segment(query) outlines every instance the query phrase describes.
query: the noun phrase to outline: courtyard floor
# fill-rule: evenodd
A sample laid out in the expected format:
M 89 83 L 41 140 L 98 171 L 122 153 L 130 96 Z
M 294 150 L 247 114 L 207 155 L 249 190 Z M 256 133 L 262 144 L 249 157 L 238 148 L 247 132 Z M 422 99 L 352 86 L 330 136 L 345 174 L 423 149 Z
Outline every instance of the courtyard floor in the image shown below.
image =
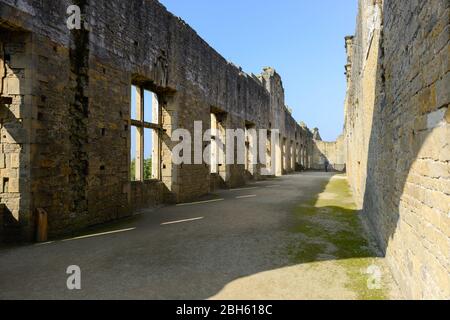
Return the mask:
M 394 297 L 392 282 L 383 260 L 365 234 L 345 176 L 328 173 L 307 172 L 250 184 L 244 188 L 216 192 L 207 201 L 147 210 L 129 219 L 90 230 L 77 237 L 42 244 L 0 249 L 0 299 L 388 299 Z M 81 290 L 68 291 L 66 270 L 72 264 L 81 268 Z

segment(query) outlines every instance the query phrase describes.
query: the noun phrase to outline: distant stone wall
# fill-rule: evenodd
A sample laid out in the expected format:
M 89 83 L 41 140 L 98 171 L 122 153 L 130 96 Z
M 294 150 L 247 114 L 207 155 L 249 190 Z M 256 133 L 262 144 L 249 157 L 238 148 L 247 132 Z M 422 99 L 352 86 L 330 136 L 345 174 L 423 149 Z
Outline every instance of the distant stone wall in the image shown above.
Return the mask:
M 344 172 L 346 169 L 346 148 L 345 140 L 343 135 L 340 135 L 336 141 L 332 142 L 328 142 L 320 140 L 313 140 L 314 145 L 312 154 L 313 158 L 311 169 L 318 170 L 325 170 L 325 163 L 328 163 L 328 170 L 333 171 Z
M 417 299 L 430 298 L 450 299 L 450 72 L 450 28 L 449 24 L 450 4 L 447 0 L 415 1 L 387 0 L 383 1 L 360 0 L 356 34 L 346 39 L 349 60 L 347 65 L 348 85 L 346 104 L 345 138 L 347 145 L 347 168 L 350 182 L 365 219 L 378 240 L 380 246 L 386 256 L 404 297 Z
M 176 143 L 171 141 L 173 130 L 183 128 L 193 132 L 194 121 L 203 121 L 203 131 L 210 129 L 212 109 L 224 115 L 222 125 L 229 129 L 244 129 L 250 125 L 257 129 L 280 129 L 280 139 L 285 145 L 276 145 L 276 176 L 311 164 L 312 136 L 308 128 L 297 123 L 285 105 L 282 80 L 273 68 L 265 68 L 260 75 L 249 75 L 222 57 L 202 39 L 184 22 L 170 13 L 156 0 L 129 0 L 24 1 L 0 0 L 0 7 L 0 65 L 2 74 L 2 134 L 0 160 L 3 187 L 0 200 L 30 239 L 34 233 L 33 215 L 38 207 L 48 212 L 50 237 L 69 233 L 84 227 L 130 215 L 134 210 L 166 202 L 185 202 L 208 193 L 217 185 L 208 165 L 172 164 L 172 150 Z M 131 110 L 131 84 L 136 84 L 157 93 L 161 110 L 161 181 L 130 182 Z M 242 186 L 248 178 L 244 165 L 228 165 L 221 167 L 224 187 Z M 80 7 L 88 27 L 81 30 L 69 30 L 66 24 L 68 7 L 73 4 Z M 252 179 L 261 179 L 259 172 L 254 172 Z

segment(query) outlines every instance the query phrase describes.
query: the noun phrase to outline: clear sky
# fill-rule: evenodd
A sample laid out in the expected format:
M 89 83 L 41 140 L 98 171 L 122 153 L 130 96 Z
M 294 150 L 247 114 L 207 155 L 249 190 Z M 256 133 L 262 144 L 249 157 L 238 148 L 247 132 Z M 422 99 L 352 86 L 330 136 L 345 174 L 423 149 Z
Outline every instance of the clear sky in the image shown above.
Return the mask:
M 282 77 L 286 95 L 286 104 L 294 110 L 294 116 L 297 121 L 304 121 L 310 128 L 319 127 L 323 140 L 334 140 L 342 132 L 344 117 L 343 111 L 346 87 L 344 69 L 346 61 L 344 36 L 354 34 L 357 10 L 357 0 L 280 0 L 276 1 L 264 0 L 159 0 L 171 12 L 180 17 L 196 30 L 199 35 L 228 60 L 240 66 L 248 73 L 259 74 L 264 66 L 273 66 Z

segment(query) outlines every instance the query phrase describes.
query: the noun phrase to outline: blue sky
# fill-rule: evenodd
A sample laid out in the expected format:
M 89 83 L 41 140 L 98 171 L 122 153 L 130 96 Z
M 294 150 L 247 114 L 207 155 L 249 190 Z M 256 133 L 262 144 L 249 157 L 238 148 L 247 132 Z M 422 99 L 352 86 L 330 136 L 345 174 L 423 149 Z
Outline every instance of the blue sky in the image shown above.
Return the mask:
M 196 30 L 198 34 L 228 60 L 242 67 L 245 72 L 259 74 L 263 66 L 273 66 L 282 77 L 286 93 L 286 104 L 293 109 L 296 120 L 305 122 L 310 128 L 319 127 L 323 140 L 334 140 L 342 132 L 344 117 L 343 111 L 346 86 L 344 72 L 344 66 L 346 62 L 344 37 L 354 33 L 357 10 L 357 0 L 281 0 L 277 1 L 261 0 L 160 0 L 171 12 L 180 17 Z

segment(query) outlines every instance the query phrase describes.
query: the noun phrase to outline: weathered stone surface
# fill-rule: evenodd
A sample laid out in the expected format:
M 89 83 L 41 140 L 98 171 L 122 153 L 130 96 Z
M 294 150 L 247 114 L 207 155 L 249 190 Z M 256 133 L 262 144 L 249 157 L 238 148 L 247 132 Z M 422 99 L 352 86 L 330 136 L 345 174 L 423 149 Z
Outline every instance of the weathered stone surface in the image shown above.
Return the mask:
M 213 186 L 209 165 L 173 165 L 171 150 L 175 145 L 171 140 L 173 131 L 178 128 L 193 130 L 194 121 L 203 121 L 203 131 L 209 130 L 211 109 L 224 115 L 224 128 L 244 129 L 250 124 L 256 129 L 279 129 L 282 140 L 288 141 L 283 151 L 277 146 L 277 174 L 311 166 L 312 134 L 306 126 L 301 126 L 294 120 L 284 102 L 284 91 L 281 78 L 273 68 L 266 67 L 259 76 L 249 75 L 223 58 L 202 39 L 184 22 L 170 13 L 157 1 L 86 1 L 22 1 L 0 0 L 0 75 L 7 75 L 2 81 L 2 98 L 12 98 L 13 104 L 1 106 L 2 132 L 0 166 L 9 190 L 1 194 L 1 200 L 19 221 L 30 238 L 34 231 L 32 216 L 38 207 L 47 211 L 50 237 L 72 232 L 84 227 L 129 215 L 140 208 L 163 203 L 188 201 L 209 193 Z M 161 107 L 161 181 L 130 182 L 131 117 L 130 106 L 132 84 L 139 85 L 156 93 Z M 226 188 L 243 185 L 248 178 L 243 165 L 222 166 L 221 177 Z M 70 31 L 67 27 L 67 7 L 73 4 L 80 6 L 88 28 Z M 250 179 L 260 179 L 256 171 Z M 10 200 L 18 196 L 20 202 Z
M 345 139 L 344 135 L 340 135 L 336 141 L 332 142 L 327 142 L 321 140 L 313 139 L 312 160 L 311 168 L 317 170 L 325 170 L 325 164 L 328 163 L 328 170 L 345 171 L 346 169 L 346 156 L 347 158 Z M 317 132 L 317 136 L 320 137 L 318 130 Z
M 446 1 L 361 0 L 355 36 L 345 38 L 348 60 L 345 68 L 348 84 L 345 106 L 345 135 L 332 143 L 322 142 L 319 134 L 296 122 L 285 104 L 281 78 L 273 68 L 265 67 L 260 75 L 249 75 L 223 58 L 180 19 L 172 15 L 157 1 L 81 0 L 67 1 L 0 0 L 0 161 L 1 205 L 0 239 L 3 226 L 14 227 L 21 239 L 31 239 L 35 229 L 33 215 L 39 207 L 48 212 L 50 237 L 72 232 L 84 227 L 127 216 L 141 208 L 168 202 L 187 201 L 206 194 L 218 185 L 233 187 L 243 185 L 248 178 L 261 179 L 257 171 L 249 176 L 243 165 L 222 165 L 214 175 L 207 164 L 177 165 L 172 163 L 172 132 L 179 127 L 193 131 L 194 121 L 203 121 L 204 132 L 211 127 L 211 113 L 221 114 L 221 129 L 280 129 L 280 143 L 275 148 L 276 159 L 269 159 L 278 175 L 299 169 L 320 167 L 321 160 L 326 157 L 331 164 L 346 164 L 354 195 L 389 262 L 395 277 L 406 298 L 450 298 L 449 177 L 450 168 L 449 77 L 450 66 L 449 21 L 450 3 Z M 137 84 L 156 93 L 161 107 L 161 181 L 130 182 L 131 120 L 131 84 Z M 70 31 L 66 25 L 66 8 L 75 3 L 82 9 L 87 29 Z
M 348 88 L 346 102 L 345 136 L 347 147 L 347 170 L 354 194 L 380 245 L 386 255 L 396 280 L 405 298 L 419 299 L 450 299 L 450 233 L 448 228 L 450 207 L 449 164 L 450 144 L 448 114 L 450 86 L 449 82 L 449 20 L 450 4 L 447 0 L 424 1 L 383 1 L 361 0 L 355 36 L 346 39 L 349 61 Z

